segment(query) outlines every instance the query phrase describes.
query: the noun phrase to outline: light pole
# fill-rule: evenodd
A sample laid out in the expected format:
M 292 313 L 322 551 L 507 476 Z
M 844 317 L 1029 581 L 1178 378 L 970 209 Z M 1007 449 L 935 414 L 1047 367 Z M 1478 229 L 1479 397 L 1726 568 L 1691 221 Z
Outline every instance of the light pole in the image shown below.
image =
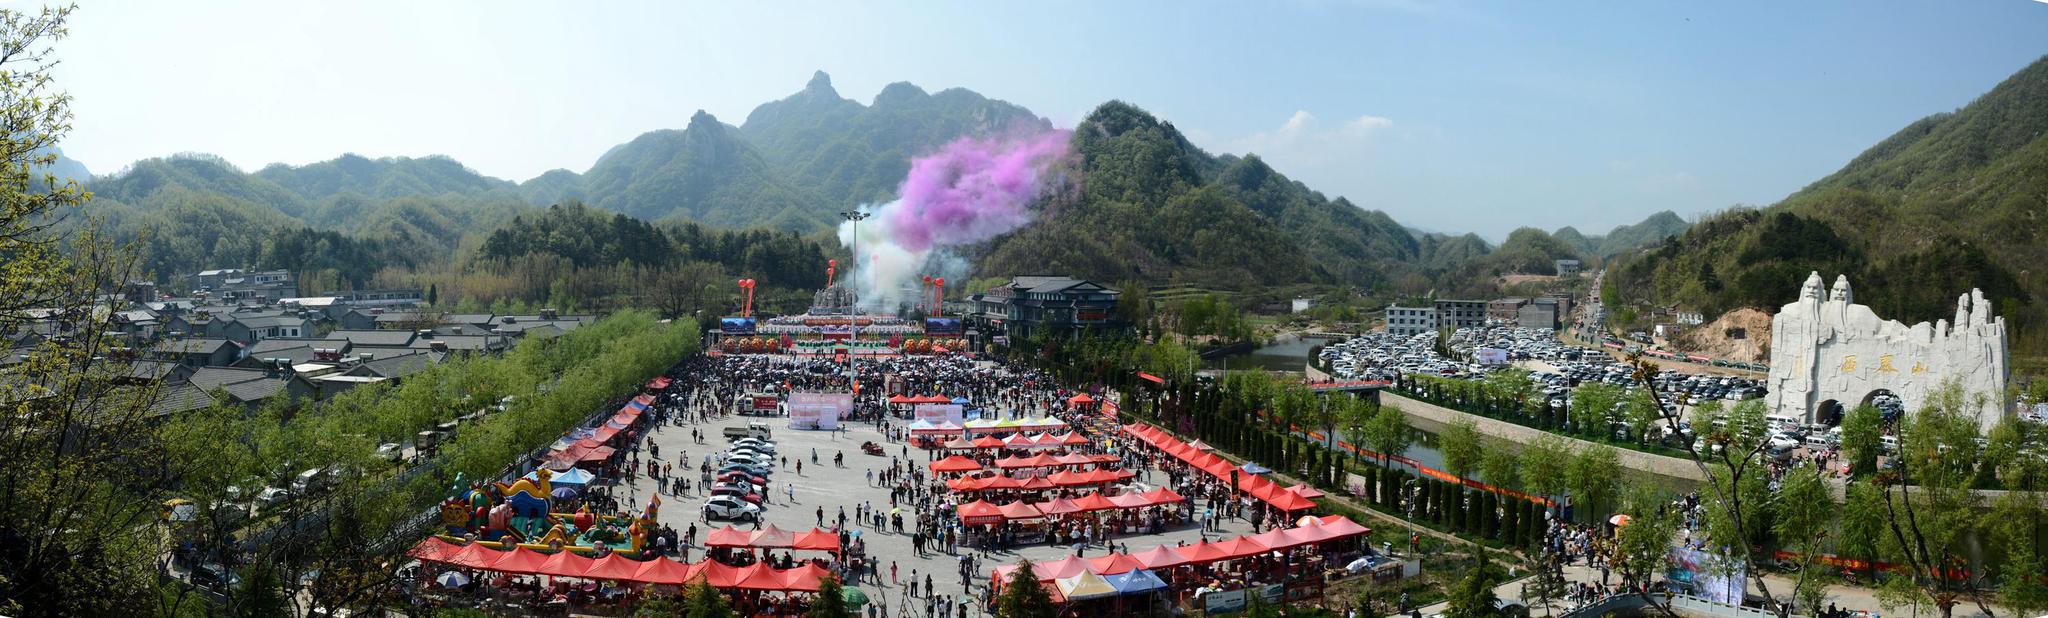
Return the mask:
M 858 397 L 858 376 L 855 364 L 858 348 L 857 330 L 858 326 L 856 312 L 857 301 L 848 291 L 849 348 L 848 365 L 847 369 L 849 381 L 856 397 Z M 870 213 L 855 209 L 838 213 L 853 224 L 851 239 L 849 246 L 856 271 L 858 266 L 858 250 L 859 222 L 869 217 Z

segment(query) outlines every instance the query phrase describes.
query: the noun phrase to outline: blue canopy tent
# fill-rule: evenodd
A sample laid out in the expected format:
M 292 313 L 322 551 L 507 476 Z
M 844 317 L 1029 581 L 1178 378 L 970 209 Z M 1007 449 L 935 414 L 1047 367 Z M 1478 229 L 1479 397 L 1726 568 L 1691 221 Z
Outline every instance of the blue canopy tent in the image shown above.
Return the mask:
M 554 485 L 586 485 L 594 479 L 592 474 L 579 468 L 572 467 L 568 470 L 554 473 L 549 482 Z M 536 473 L 530 472 L 524 477 L 537 481 Z
M 965 405 L 969 403 L 968 399 L 964 397 L 956 397 L 952 399 L 951 403 Z
M 1121 595 L 1144 593 L 1167 588 L 1167 584 L 1150 570 L 1140 569 L 1103 577 Z

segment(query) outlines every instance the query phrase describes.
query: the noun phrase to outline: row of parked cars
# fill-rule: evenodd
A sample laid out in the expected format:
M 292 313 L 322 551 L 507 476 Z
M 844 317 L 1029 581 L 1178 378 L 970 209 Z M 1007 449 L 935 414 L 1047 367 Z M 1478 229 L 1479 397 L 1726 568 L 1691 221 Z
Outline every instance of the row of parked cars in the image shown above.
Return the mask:
M 765 424 L 753 422 L 744 432 L 728 432 L 731 444 L 720 459 L 722 463 L 715 469 L 713 482 L 707 490 L 708 497 L 702 509 L 704 516 L 709 520 L 755 521 L 761 516 L 775 465 L 776 447 Z

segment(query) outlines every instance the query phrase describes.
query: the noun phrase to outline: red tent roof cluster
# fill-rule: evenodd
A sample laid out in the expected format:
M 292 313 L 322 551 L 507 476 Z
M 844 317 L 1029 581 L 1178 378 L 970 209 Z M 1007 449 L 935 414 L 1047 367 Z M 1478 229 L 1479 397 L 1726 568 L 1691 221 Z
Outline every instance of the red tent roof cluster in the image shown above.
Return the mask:
M 1123 430 L 1149 445 L 1159 449 L 1176 458 L 1227 483 L 1237 466 L 1219 456 L 1199 450 L 1155 427 L 1143 422 L 1124 426 Z M 1262 476 L 1240 472 L 1237 482 L 1238 489 L 1284 512 L 1313 508 L 1316 504 L 1308 498 Z
M 1044 502 L 1026 503 L 1018 500 L 1001 506 L 984 501 L 977 501 L 956 506 L 956 514 L 965 524 L 973 525 L 999 523 L 1004 520 L 1024 520 L 1047 516 L 1126 508 L 1139 508 L 1179 503 L 1185 501 L 1184 497 L 1166 488 L 1160 488 L 1149 492 L 1129 493 L 1106 497 L 1099 494 L 1091 494 L 1077 498 L 1061 498 Z
M 1135 476 L 1131 471 L 1098 469 L 1084 472 L 1062 471 L 1046 476 L 1020 479 L 1001 475 L 959 478 L 947 482 L 948 488 L 959 492 L 990 490 L 1036 490 L 1069 487 L 1103 485 L 1123 482 Z
M 1069 577 L 1085 572 L 1101 575 L 1111 575 L 1138 569 L 1160 569 L 1189 564 L 1198 564 L 1249 557 L 1266 552 L 1319 543 L 1365 534 L 1370 530 L 1344 517 L 1334 515 L 1321 518 L 1307 518 L 1301 526 L 1279 529 L 1256 535 L 1247 535 L 1212 543 L 1206 542 L 1180 547 L 1162 545 L 1135 553 L 1113 554 L 1087 559 L 1069 557 L 1061 560 L 1033 564 L 1033 572 L 1042 582 Z M 994 575 L 999 581 L 1007 579 L 1020 565 L 995 566 Z
M 478 543 L 456 544 L 431 536 L 409 551 L 409 555 L 423 561 L 512 574 L 541 575 L 659 584 L 681 585 L 702 577 L 715 587 L 759 590 L 816 592 L 828 571 L 813 564 L 779 570 L 760 564 L 743 567 L 733 567 L 711 561 L 687 563 L 664 558 L 637 561 L 614 553 L 595 559 L 567 551 L 548 554 L 525 548 L 506 550 L 492 549 Z
M 788 531 L 769 524 L 759 530 L 740 530 L 730 525 L 712 529 L 707 533 L 705 545 L 711 547 L 780 548 L 837 552 L 842 548 L 836 533 L 816 528 L 806 531 Z

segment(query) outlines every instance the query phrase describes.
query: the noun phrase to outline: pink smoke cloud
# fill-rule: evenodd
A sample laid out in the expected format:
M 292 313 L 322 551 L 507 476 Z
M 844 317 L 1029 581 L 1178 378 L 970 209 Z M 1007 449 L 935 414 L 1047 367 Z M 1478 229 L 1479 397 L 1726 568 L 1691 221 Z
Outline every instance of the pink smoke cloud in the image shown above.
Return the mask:
M 1018 229 L 1032 220 L 1027 204 L 1042 191 L 1042 181 L 1054 164 L 1067 155 L 1070 131 L 1056 130 L 1004 138 L 958 138 L 932 155 L 916 158 L 898 191 L 899 201 L 882 209 L 884 227 L 897 245 L 910 252 L 923 252 L 935 247 L 967 245 Z

